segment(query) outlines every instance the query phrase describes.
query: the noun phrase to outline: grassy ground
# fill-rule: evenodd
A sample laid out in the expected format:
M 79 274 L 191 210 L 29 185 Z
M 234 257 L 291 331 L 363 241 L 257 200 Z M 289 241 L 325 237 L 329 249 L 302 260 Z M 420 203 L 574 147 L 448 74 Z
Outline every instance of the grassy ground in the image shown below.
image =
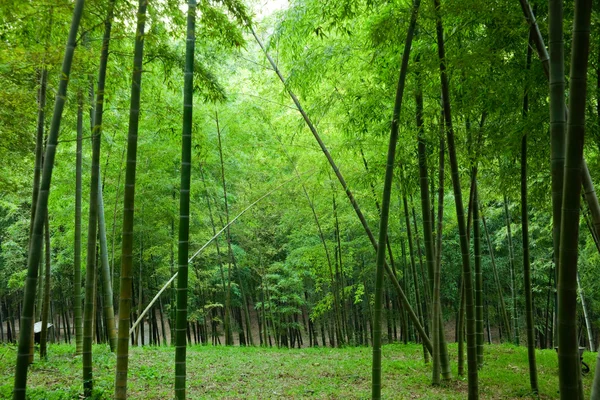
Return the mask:
M 327 348 L 290 350 L 282 349 L 207 347 L 194 346 L 188 349 L 188 399 L 305 398 L 332 399 L 362 399 L 370 397 L 371 348 L 331 349 Z M 383 346 L 383 396 L 389 399 L 465 399 L 467 391 L 466 378 L 455 379 L 449 384 L 435 388 L 430 385 L 430 366 L 423 363 L 421 347 L 416 345 L 393 345 Z M 532 398 L 530 391 L 526 348 L 507 345 L 485 345 L 484 369 L 480 373 L 480 398 L 495 399 Z M 36 360 L 29 373 L 28 396 L 32 399 L 77 399 L 82 391 L 81 376 L 81 357 L 73 357 L 74 346 L 50 345 L 48 362 Z M 174 349 L 165 347 L 132 348 L 129 366 L 129 399 L 172 399 Z M 109 352 L 106 346 L 100 345 L 94 347 L 95 394 L 97 399 L 111 399 L 114 385 L 115 356 Z M 553 350 L 537 351 L 540 399 L 558 398 L 557 357 Z M 0 347 L 0 399 L 11 399 L 14 370 L 15 347 Z M 593 370 L 583 378 L 588 397 L 595 366 L 595 353 L 586 352 L 584 358 Z M 451 345 L 449 350 L 453 364 L 453 374 L 456 378 L 456 345 Z

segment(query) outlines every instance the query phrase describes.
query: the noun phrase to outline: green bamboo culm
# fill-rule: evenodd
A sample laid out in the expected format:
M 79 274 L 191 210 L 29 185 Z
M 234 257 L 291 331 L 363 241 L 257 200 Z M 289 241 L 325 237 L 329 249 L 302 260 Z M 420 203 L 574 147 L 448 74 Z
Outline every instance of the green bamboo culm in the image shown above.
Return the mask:
M 440 328 L 442 328 L 440 323 L 441 317 L 440 287 L 441 283 L 440 276 L 442 244 L 444 183 L 444 169 L 445 159 L 443 110 L 440 122 L 440 127 L 438 179 L 438 215 L 435 250 L 435 256 L 436 258 L 434 266 L 432 294 L 432 333 L 433 351 L 432 358 L 433 362 L 432 375 L 432 384 L 437 386 L 440 382 L 440 373 L 442 373 L 442 366 L 443 354 L 441 354 L 444 349 L 441 342 Z M 419 145 L 419 157 L 421 157 L 421 150 Z
M 511 219 L 508 203 L 508 199 L 505 193 L 503 199 L 508 244 L 509 258 L 509 266 L 511 281 L 512 314 L 512 331 L 514 335 L 511 339 L 515 345 L 519 346 L 519 329 L 518 310 L 516 293 L 517 291 L 516 283 L 517 285 L 516 273 L 514 265 L 514 254 L 512 242 Z
M 92 154 L 89 211 L 86 273 L 83 334 L 83 349 L 82 354 L 84 397 L 91 398 L 93 387 L 93 366 L 92 355 L 94 308 L 94 302 L 96 282 L 96 251 L 99 216 L 100 209 L 98 200 L 101 196 L 100 167 L 100 155 L 104 91 L 112 17 L 114 6 L 114 0 L 109 2 L 101 53 L 98 82 L 92 127 Z M 112 326 L 108 326 L 109 335 L 114 333 L 114 315 L 112 321 Z M 114 336 L 110 336 L 112 349 L 114 345 Z M 105 245 L 105 256 L 107 257 Z
M 592 217 L 592 222 L 593 234 L 600 238 L 600 223 L 596 222 L 600 220 L 600 206 L 592 199 L 597 199 L 596 193 L 589 170 L 584 159 L 582 170 L 583 168 L 582 181 L 582 187 L 584 196 L 588 204 L 590 213 Z
M 38 112 L 37 121 L 36 140 L 35 155 L 34 178 L 32 195 L 31 214 L 29 232 L 31 243 L 31 235 L 33 231 L 33 226 L 38 196 L 42 169 L 42 156 L 44 144 L 45 110 L 46 105 L 47 81 L 48 72 L 46 68 L 43 68 L 40 75 L 40 86 L 38 94 Z
M 438 174 L 438 206 L 437 227 L 435 249 L 435 254 L 434 277 L 432 291 L 432 298 L 437 298 L 438 305 L 432 304 L 433 314 L 437 312 L 438 316 L 439 333 L 438 333 L 440 365 L 441 370 L 442 380 L 449 382 L 452 378 L 451 368 L 444 331 L 441 310 L 441 298 L 440 294 L 441 280 L 441 264 L 442 242 L 443 217 L 444 201 L 444 185 L 445 179 L 444 175 L 445 155 L 444 125 L 443 108 L 440 117 L 439 159 Z
M 440 67 L 440 75 L 446 132 L 451 173 L 454 194 L 462 258 L 462 269 L 466 303 L 467 329 L 468 388 L 468 398 L 472 400 L 479 398 L 477 360 L 475 337 L 475 317 L 473 288 L 469 255 L 469 249 L 460 182 L 459 172 L 454 139 L 449 92 L 448 78 L 446 68 L 446 60 L 443 27 L 440 12 L 440 0 L 434 0 L 434 7 L 436 11 L 436 30 L 438 49 L 438 55 Z
M 100 170 L 98 166 L 97 192 L 98 194 L 97 202 L 98 206 L 98 234 L 100 245 L 101 274 L 103 282 L 103 308 L 110 348 L 112 352 L 116 352 L 116 346 L 117 342 L 113 303 L 112 282 L 108 257 L 108 249 L 106 237 L 106 227 L 104 213 L 104 205 L 102 191 L 102 184 L 100 178 Z M 110 0 L 108 4 L 107 16 L 105 22 L 105 28 L 102 45 L 95 105 L 94 116 L 93 138 L 98 142 L 97 146 L 98 153 L 100 149 L 100 142 L 102 131 L 103 110 L 105 94 L 105 86 L 109 49 L 110 40 L 114 10 L 115 0 Z
M 127 151 L 127 164 L 125 181 L 121 263 L 118 330 L 117 339 L 117 361 L 115 379 L 115 400 L 127 400 L 127 386 L 128 360 L 130 316 L 132 297 L 133 263 L 133 238 L 134 216 L 135 186 L 137 151 L 137 144 L 140 108 L 141 86 L 143 61 L 144 35 L 148 0 L 139 0 L 137 15 L 137 24 L 135 40 L 129 121 Z
M 527 132 L 522 136 L 521 147 L 521 211 L 523 258 L 523 269 L 524 273 L 523 278 L 525 297 L 527 343 L 530 381 L 531 388 L 533 393 L 538 393 L 538 386 L 537 371 L 535 349 L 535 333 L 532 292 L 530 259 L 529 252 L 528 210 L 527 175 Z M 532 42 L 533 30 L 530 29 L 526 60 L 526 70 L 529 71 L 531 66 L 532 50 Z M 523 118 L 526 119 L 529 109 L 529 101 L 528 88 L 526 88 L 523 99 Z
M 61 71 L 61 77 L 55 101 L 54 109 L 48 136 L 40 187 L 32 231 L 30 250 L 28 255 L 27 270 L 21 319 L 18 349 L 13 396 L 15 400 L 25 399 L 26 395 L 27 372 L 33 327 L 33 315 L 37 282 L 38 269 L 42 253 L 43 227 L 48 203 L 49 193 L 62 115 L 67 96 L 67 89 L 79 25 L 83 11 L 84 0 L 76 0 L 73 15 Z
M 48 72 L 46 68 L 42 68 L 40 75 L 40 87 L 38 91 L 38 105 L 37 128 L 36 137 L 35 158 L 34 175 L 31 208 L 29 234 L 29 244 L 31 247 L 31 238 L 39 190 L 42 167 L 42 155 L 44 147 L 45 110 L 46 103 L 47 81 Z M 37 303 L 35 306 L 35 319 L 39 320 L 41 316 L 42 306 L 42 287 L 41 283 L 38 287 L 37 298 Z M 30 365 L 33 361 L 34 351 L 34 342 L 32 339 L 30 349 Z M 40 279 L 44 270 L 40 267 L 38 279 Z
M 563 26 L 563 0 L 549 0 L 549 80 L 550 118 L 551 164 L 552 216 L 555 282 L 558 282 L 560 251 L 560 243 L 561 215 L 563 184 L 563 176 L 565 157 L 566 108 L 565 101 L 564 41 Z M 555 306 L 558 306 L 555 293 Z
M 187 29 L 184 83 L 184 98 L 182 138 L 182 149 L 181 170 L 178 260 L 177 297 L 175 365 L 175 399 L 182 400 L 186 398 L 186 349 L 188 282 L 189 217 L 191 166 L 192 131 L 193 101 L 193 82 L 195 35 L 196 0 L 189 0 L 187 14 Z
M 403 275 L 405 287 L 410 294 L 409 286 L 410 279 L 408 279 L 412 273 L 416 276 L 415 248 L 416 247 L 413 243 L 413 236 L 410 224 L 410 220 L 408 208 L 408 203 L 407 198 L 405 193 L 403 193 L 402 200 L 406 225 L 406 231 L 407 239 L 409 246 L 409 251 L 410 261 L 407 272 L 403 271 Z M 421 307 L 420 300 L 419 296 L 415 296 L 416 300 L 416 304 L 417 316 L 420 317 L 420 313 Z M 415 295 L 417 295 L 418 284 L 417 286 L 415 283 L 414 288 Z M 401 181 L 406 182 L 403 176 Z
M 479 209 L 477 183 L 476 178 L 474 181 L 474 192 L 472 212 L 473 212 L 473 235 L 474 257 L 475 314 L 475 325 L 477 356 L 477 365 L 480 370 L 483 366 L 484 335 L 483 312 L 483 281 L 481 259 L 481 235 Z
M 577 274 L 581 181 L 581 172 L 583 160 L 583 147 L 585 132 L 585 113 L 587 90 L 587 72 L 589 53 L 591 6 L 591 0 L 575 0 L 570 78 L 569 101 L 563 186 L 558 289 L 558 337 L 559 383 L 561 399 L 584 399 L 580 386 L 580 368 L 577 335 Z M 579 392 L 578 398 L 573 396 Z
M 100 244 L 100 255 L 103 298 L 103 311 L 110 349 L 113 354 L 116 350 L 117 342 L 116 326 L 114 312 L 113 296 L 112 281 L 108 256 L 108 247 L 106 233 L 106 226 L 104 214 L 104 205 L 102 195 L 102 183 L 99 178 L 98 183 L 98 236 Z
M 225 342 L 226 346 L 233 346 L 233 333 L 231 325 L 231 313 L 232 309 L 231 304 L 231 286 L 232 276 L 231 271 L 232 267 L 233 255 L 231 250 L 229 230 L 228 228 L 226 231 L 226 239 L 228 246 L 227 282 L 225 296 L 225 311 L 224 315 L 225 321 Z M 221 133 L 219 125 L 218 113 L 215 109 L 215 119 L 217 131 L 218 145 L 220 164 L 222 186 L 223 188 L 225 212 L 228 217 L 227 195 L 222 148 L 221 137 Z
M 564 165 L 564 131 L 566 122 L 566 106 L 564 102 L 564 50 L 562 20 L 562 1 L 550 1 L 549 12 L 549 20 L 550 40 L 555 43 L 549 43 L 551 50 L 549 55 L 546 48 L 534 14 L 527 0 L 520 0 L 523 12 L 526 19 L 533 31 L 533 35 L 532 39 L 543 67 L 546 78 L 555 83 L 550 86 L 551 113 L 550 117 L 551 125 L 551 133 L 554 124 L 563 131 L 562 140 L 556 140 L 563 150 L 562 155 L 558 154 L 556 160 L 552 149 L 552 159 Z M 591 192 L 585 199 L 590 209 L 596 209 L 600 208 L 600 202 L 595 192 Z M 558 103 L 552 104 L 553 91 L 559 92 L 563 101 L 562 106 Z M 600 225 L 600 213 L 592 214 L 592 220 L 594 225 Z M 582 167 L 582 177 L 585 181 L 584 170 L 589 174 L 588 166 L 584 163 Z M 558 203 L 558 211 L 553 209 L 553 230 L 555 228 L 554 210 L 559 214 L 562 201 Z M 552 187 L 553 195 L 558 192 L 562 197 L 562 189 L 558 190 L 554 186 Z M 556 178 L 562 181 L 562 167 L 557 177 L 552 175 L 553 180 Z M 562 77 L 562 81 L 554 79 L 550 75 L 556 73 L 555 78 Z M 557 263 L 559 256 L 554 253 L 555 263 Z M 564 110 L 564 114 L 560 114 L 560 106 Z M 551 135 L 551 149 L 554 140 Z M 553 68 L 552 64 L 556 64 L 554 67 L 555 72 L 551 72 Z M 557 230 L 560 231 L 560 224 L 559 222 Z M 555 252 L 559 250 L 556 247 Z M 562 70 L 562 74 L 558 72 Z
M 78 102 L 77 117 L 76 161 L 76 179 L 75 202 L 75 218 L 74 259 L 74 274 L 73 283 L 74 287 L 73 298 L 74 317 L 76 350 L 77 356 L 82 353 L 83 332 L 82 317 L 81 280 L 81 221 L 82 213 L 81 209 L 82 205 L 82 143 L 83 121 L 83 97 L 80 90 L 77 95 Z
M 44 227 L 44 243 L 45 262 L 43 299 L 42 312 L 42 326 L 40 336 L 40 358 L 45 359 L 47 358 L 48 322 L 50 310 L 50 296 L 51 260 L 50 239 L 49 220 L 48 215 L 46 212 Z
M 423 116 L 423 102 L 422 83 L 419 76 L 418 71 L 415 71 L 417 78 L 417 90 L 415 94 L 417 134 L 418 148 L 419 181 L 421 204 L 421 209 L 423 217 L 423 232 L 428 275 L 428 281 L 426 284 L 432 293 L 432 322 L 431 331 L 433 348 L 432 361 L 433 366 L 432 371 L 432 384 L 436 385 L 440 384 L 441 367 L 440 348 L 439 338 L 443 328 L 439 321 L 440 314 L 435 312 L 440 310 L 436 306 L 437 299 L 435 291 L 435 263 L 436 265 L 433 237 L 433 220 L 430 207 L 431 203 L 429 189 L 429 182 L 427 166 L 426 147 Z
M 493 271 L 495 284 L 497 289 L 497 293 L 500 305 L 500 311 L 506 334 L 510 339 L 511 335 L 511 331 L 510 324 L 504 301 L 504 297 L 495 261 L 494 253 L 492 244 L 489 235 L 485 218 L 484 214 L 480 214 L 484 229 L 487 244 Z
M 398 136 L 403 96 L 413 38 L 420 4 L 420 0 L 414 0 L 406 39 L 403 52 L 399 77 L 391 125 L 391 129 L 387 157 L 380 220 L 376 265 L 375 298 L 373 325 L 373 349 L 372 372 L 372 399 L 381 399 L 381 394 L 382 374 L 381 363 L 382 309 L 383 291 L 383 281 L 390 202 L 395 160 L 395 155 Z

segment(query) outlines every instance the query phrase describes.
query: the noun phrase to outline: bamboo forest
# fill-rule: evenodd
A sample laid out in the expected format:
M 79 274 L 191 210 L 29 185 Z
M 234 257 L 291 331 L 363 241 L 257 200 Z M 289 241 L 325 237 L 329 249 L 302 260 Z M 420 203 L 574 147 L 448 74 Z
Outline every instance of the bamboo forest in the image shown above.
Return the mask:
M 594 186 L 600 184 L 600 0 L 0 0 L 0 399 L 366 399 L 600 399 L 600 203 Z

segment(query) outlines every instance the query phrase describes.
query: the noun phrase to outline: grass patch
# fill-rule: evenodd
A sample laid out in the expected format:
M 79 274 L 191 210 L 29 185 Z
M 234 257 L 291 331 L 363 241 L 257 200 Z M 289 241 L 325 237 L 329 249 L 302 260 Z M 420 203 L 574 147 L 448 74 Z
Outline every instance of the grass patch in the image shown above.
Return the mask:
M 187 391 L 189 399 L 304 398 L 331 399 L 361 399 L 370 398 L 371 349 L 363 347 L 338 349 L 322 348 L 290 349 L 193 346 L 188 348 L 187 365 Z M 467 391 L 466 378 L 457 378 L 457 348 L 454 343 L 449 348 L 455 380 L 439 387 L 431 387 L 431 366 L 423 363 L 422 346 L 393 344 L 383 346 L 383 397 L 391 399 L 465 399 Z M 486 345 L 484 352 L 484 367 L 480 372 L 480 398 L 491 399 L 535 398 L 530 394 L 527 355 L 526 348 L 509 345 Z M 78 399 L 82 391 L 81 375 L 82 363 L 80 356 L 74 356 L 74 346 L 49 345 L 49 361 L 36 360 L 28 375 L 28 397 L 32 399 Z M 131 348 L 129 367 L 128 396 L 133 399 L 168 399 L 173 397 L 174 349 L 166 347 Z M 95 399 L 111 399 L 114 387 L 114 371 L 116 358 L 105 345 L 95 345 L 94 350 Z M 555 350 L 537 350 L 540 399 L 558 398 L 558 365 Z M 0 355 L 4 362 L 0 369 L 0 399 L 11 399 L 16 351 L 15 346 L 1 346 Z M 586 352 L 583 357 L 592 370 L 583 380 L 586 393 L 590 391 L 595 365 L 595 353 Z

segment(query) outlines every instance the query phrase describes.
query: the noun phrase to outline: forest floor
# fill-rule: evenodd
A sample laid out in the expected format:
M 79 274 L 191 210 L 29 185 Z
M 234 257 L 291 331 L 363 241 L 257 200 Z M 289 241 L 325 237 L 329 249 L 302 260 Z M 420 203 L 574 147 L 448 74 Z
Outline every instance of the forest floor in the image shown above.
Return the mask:
M 370 397 L 371 348 L 362 347 L 338 349 L 324 348 L 293 349 L 194 346 L 188 348 L 187 365 L 188 399 L 307 398 L 330 399 L 364 399 Z M 389 399 L 465 399 L 467 391 L 466 378 L 455 379 L 450 383 L 435 388 L 430 385 L 431 365 L 424 365 L 422 347 L 414 344 L 392 344 L 383 347 L 383 397 Z M 485 399 L 531 398 L 526 347 L 503 345 L 486 345 L 484 351 L 484 366 L 480 373 L 480 398 Z M 28 399 L 79 399 L 82 391 L 81 377 L 82 357 L 73 355 L 74 345 L 50 345 L 48 362 L 36 359 L 28 374 Z M 131 348 L 128 392 L 131 399 L 169 399 L 173 397 L 174 349 L 166 347 Z M 111 399 L 113 394 L 115 358 L 106 345 L 95 345 L 94 350 L 95 399 Z M 537 350 L 540 399 L 558 398 L 557 357 L 555 350 Z M 11 399 L 16 351 L 15 346 L 2 346 L 0 350 L 0 399 Z M 592 369 L 583 379 L 587 399 L 593 378 L 596 353 L 585 352 L 584 360 Z M 458 376 L 456 366 L 457 344 L 450 344 L 449 349 L 454 377 Z

